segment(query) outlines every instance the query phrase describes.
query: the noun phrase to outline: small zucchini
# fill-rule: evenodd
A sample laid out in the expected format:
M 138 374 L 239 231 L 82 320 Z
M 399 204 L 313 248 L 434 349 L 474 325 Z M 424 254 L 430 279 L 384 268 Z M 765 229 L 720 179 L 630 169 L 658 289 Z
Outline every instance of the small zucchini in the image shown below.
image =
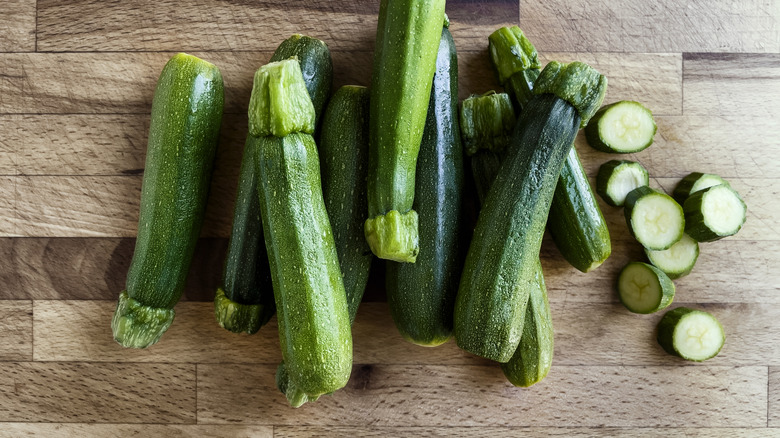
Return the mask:
M 715 357 L 721 350 L 725 342 L 725 332 L 719 321 L 710 313 L 683 307 L 679 307 L 666 313 L 659 323 L 657 339 L 662 348 L 669 354 L 680 357 L 686 360 L 701 362 Z
M 694 193 L 685 201 L 683 209 L 685 213 L 685 232 L 698 242 L 708 242 L 718 240 L 736 234 L 745 223 L 747 209 L 746 205 L 737 192 L 728 185 L 717 185 Z
M 593 117 L 592 124 L 585 129 L 586 138 L 590 146 L 602 152 L 615 153 L 634 153 L 644 150 L 652 144 L 657 128 L 651 112 L 639 102 L 631 101 L 619 101 L 601 108 Z
M 222 76 L 217 67 L 194 56 L 180 53 L 171 58 L 163 69 L 157 83 L 152 106 L 146 162 L 142 188 L 138 233 L 133 257 L 127 277 L 126 290 L 121 293 L 111 323 L 114 339 L 124 347 L 144 348 L 156 343 L 171 324 L 175 315 L 173 308 L 181 296 L 203 220 L 223 111 L 224 95 Z
M 607 204 L 616 207 L 624 206 L 626 195 L 637 187 L 649 185 L 649 175 L 646 169 L 640 164 L 636 162 L 625 160 L 611 160 L 601 165 L 597 177 L 597 192 Z
M 618 278 L 617 287 L 620 299 L 624 306 L 631 312 L 641 314 L 650 314 L 666 308 L 672 303 L 675 293 L 675 286 L 671 279 L 662 271 L 654 266 L 639 262 L 630 262 L 621 271 Z
M 682 238 L 685 227 L 685 220 L 682 207 L 671 197 L 645 186 L 641 186 L 628 193 L 626 197 L 624 213 L 629 230 L 639 243 L 649 250 L 666 250 Z

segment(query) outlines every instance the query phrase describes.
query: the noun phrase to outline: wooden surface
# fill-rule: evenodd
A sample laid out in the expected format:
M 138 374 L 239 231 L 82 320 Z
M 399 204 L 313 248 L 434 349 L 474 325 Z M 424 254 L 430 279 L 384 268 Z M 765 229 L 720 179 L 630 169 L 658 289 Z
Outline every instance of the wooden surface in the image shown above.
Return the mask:
M 325 39 L 333 53 L 336 85 L 369 83 L 378 1 L 176 1 L 7 0 L 0 4 L 0 389 L 0 436 L 252 436 L 256 437 L 383 436 L 563 437 L 780 436 L 780 240 L 778 190 L 780 171 L 780 1 L 562 1 L 449 0 L 447 8 L 459 53 L 460 97 L 497 88 L 487 57 L 486 37 L 501 24 L 520 24 L 546 60 L 586 60 L 610 78 L 607 100 L 637 99 L 653 110 L 659 127 L 654 146 L 628 158 L 640 161 L 650 172 L 653 186 L 670 192 L 678 180 L 691 171 L 715 172 L 728 179 L 749 204 L 747 224 L 737 236 L 703 246 L 694 273 L 677 281 L 676 306 L 684 304 L 711 311 L 724 323 L 728 341 L 718 358 L 696 365 L 666 355 L 654 341 L 654 328 L 661 315 L 633 316 L 619 304 L 612 285 L 617 271 L 628 261 L 642 259 L 642 249 L 628 235 L 621 210 L 602 205 L 613 237 L 613 256 L 599 269 L 586 275 L 571 269 L 546 237 L 541 253 L 555 322 L 555 360 L 548 379 L 531 389 L 517 389 L 508 384 L 495 364 L 460 351 L 452 342 L 430 350 L 403 342 L 393 326 L 384 301 L 380 263 L 376 265 L 354 328 L 354 369 L 348 388 L 294 411 L 274 387 L 273 374 L 280 357 L 275 320 L 253 337 L 232 335 L 215 325 L 211 301 L 222 266 L 246 124 L 245 115 L 254 70 L 267 61 L 280 41 L 296 31 Z M 226 82 L 226 112 L 207 217 L 183 301 L 178 305 L 175 323 L 159 344 L 143 351 L 123 350 L 112 339 L 108 322 L 133 252 L 152 92 L 161 67 L 175 51 L 189 51 L 219 65 Z M 611 156 L 591 150 L 580 135 L 576 144 L 590 177 Z

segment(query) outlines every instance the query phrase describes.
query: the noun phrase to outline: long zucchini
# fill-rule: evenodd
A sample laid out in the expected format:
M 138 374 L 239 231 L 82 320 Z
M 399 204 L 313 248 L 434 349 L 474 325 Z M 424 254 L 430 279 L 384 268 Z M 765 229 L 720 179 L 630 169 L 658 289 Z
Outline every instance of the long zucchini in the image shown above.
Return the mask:
M 417 158 L 424 128 L 443 22 L 445 0 L 382 0 L 380 4 L 371 84 L 368 193 L 368 216 L 364 230 L 366 238 L 374 254 L 381 258 L 402 262 L 415 262 L 419 249 L 418 224 L 417 212 L 413 210 Z
M 462 195 L 464 180 L 463 160 L 458 121 L 457 57 L 454 42 L 446 26 L 442 30 L 428 112 L 422 139 L 416 173 L 414 209 L 419 215 L 420 254 L 414 264 L 388 261 L 386 280 L 388 303 L 395 325 L 404 338 L 418 345 L 435 346 L 447 341 L 451 335 L 454 301 L 458 286 L 459 272 L 462 266 L 462 253 L 459 242 L 463 230 Z
M 264 245 L 257 188 L 258 183 L 254 165 L 257 137 L 248 135 L 242 160 L 231 232 L 226 258 L 222 284 L 215 296 L 215 316 L 220 326 L 233 332 L 255 333 L 269 320 L 275 311 L 274 301 L 267 253 Z M 296 34 L 282 42 L 270 60 L 274 62 L 294 57 L 299 61 L 307 90 L 315 110 L 315 126 L 321 115 L 330 92 L 332 80 L 332 61 L 327 45 L 318 39 Z
M 313 398 L 342 388 L 348 380 L 352 363 L 352 341 L 344 287 L 332 231 L 322 195 L 319 160 L 316 145 L 312 137 L 315 115 L 297 60 L 291 59 L 265 65 L 256 72 L 250 107 L 250 132 L 259 137 L 255 162 L 265 243 L 268 252 L 277 311 L 281 349 L 290 382 L 301 392 Z
M 216 66 L 190 55 L 179 53 L 171 58 L 163 69 L 158 81 L 152 106 L 147 155 L 142 190 L 138 232 L 134 254 L 127 277 L 126 290 L 122 292 L 111 323 L 114 339 L 125 347 L 144 348 L 157 342 L 173 321 L 175 314 L 173 308 L 181 296 L 203 220 L 223 110 L 224 93 L 221 73 Z
M 578 156 L 576 149 L 572 147 L 562 169 L 552 202 L 547 226 L 556 245 L 566 260 L 573 266 L 583 272 L 587 272 L 601 265 L 611 255 L 611 239 L 605 220 Z M 517 26 L 499 28 L 489 38 L 491 60 L 502 84 L 513 98 L 514 102 L 522 108 L 530 98 L 539 67 L 538 56 L 534 47 Z
M 544 228 L 558 177 L 580 126 L 586 123 L 603 101 L 607 79 L 584 63 L 574 62 L 567 65 L 551 61 L 541 73 L 534 86 L 535 97 L 531 99 L 521 113 L 511 146 L 481 211 L 467 256 L 456 301 L 454 331 L 458 345 L 469 352 L 500 362 L 507 362 L 513 355 L 520 341 L 529 293 L 528 283 L 534 274 Z

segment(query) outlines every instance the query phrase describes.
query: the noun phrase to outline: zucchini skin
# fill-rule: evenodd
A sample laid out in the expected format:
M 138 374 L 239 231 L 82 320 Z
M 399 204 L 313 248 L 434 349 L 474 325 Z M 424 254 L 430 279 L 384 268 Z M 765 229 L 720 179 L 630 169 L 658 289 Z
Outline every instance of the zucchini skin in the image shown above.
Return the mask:
M 283 137 L 267 136 L 259 138 L 255 164 L 258 177 L 261 213 L 266 247 L 268 252 L 276 305 L 281 348 L 286 368 L 291 379 L 302 392 L 312 396 L 335 391 L 347 384 L 352 364 L 352 341 L 345 294 L 335 244 L 322 194 L 318 152 L 312 136 L 305 133 L 293 133 Z
M 396 326 L 405 339 L 418 345 L 435 346 L 447 341 L 451 336 L 455 296 L 457 292 L 459 275 L 463 260 L 460 242 L 463 232 L 463 191 L 464 181 L 463 152 L 458 121 L 458 105 L 457 56 L 454 41 L 448 29 L 442 31 L 428 111 L 416 172 L 414 209 L 419 213 L 420 253 L 415 264 L 387 261 L 386 285 L 389 308 Z
M 377 257 L 414 263 L 419 246 L 416 213 L 412 213 L 417 157 L 425 123 L 444 15 L 445 0 L 382 0 L 380 4 L 371 84 L 368 195 L 368 222 L 394 211 L 401 215 L 411 214 L 410 217 L 388 219 L 366 227 L 366 237 Z M 397 231 L 389 232 L 385 230 L 397 224 L 401 227 Z M 396 242 L 400 242 L 400 248 L 384 249 Z M 384 242 L 389 236 L 391 243 Z
M 545 224 L 559 175 L 581 123 L 580 115 L 575 107 L 555 95 L 543 94 L 534 97 L 522 112 L 506 157 L 481 210 L 467 256 L 456 301 L 454 321 L 454 332 L 458 345 L 466 351 L 502 363 L 510 360 L 520 342 L 529 294 L 527 279 L 532 278 L 535 270 Z
M 562 170 L 556 187 L 547 223 L 548 227 L 554 242 L 565 259 L 574 267 L 584 273 L 591 271 L 601 265 L 611 255 L 611 240 L 607 225 L 574 146 L 572 146 Z
M 486 198 L 490 188 L 501 166 L 501 160 L 498 154 L 489 150 L 480 150 L 471 157 L 471 167 L 480 206 L 484 204 Z
M 174 314 L 172 308 L 180 299 L 203 221 L 223 111 L 224 91 L 221 73 L 217 67 L 190 55 L 179 53 L 171 58 L 163 69 L 156 86 L 152 108 L 145 170 L 143 179 L 138 232 L 135 248 L 126 283 L 126 293 L 122 294 L 112 324 L 115 339 L 125 347 L 144 348 L 157 342 L 172 321 Z M 169 313 L 167 322 L 144 320 L 143 309 L 166 309 Z M 121 300 L 131 301 L 129 306 Z

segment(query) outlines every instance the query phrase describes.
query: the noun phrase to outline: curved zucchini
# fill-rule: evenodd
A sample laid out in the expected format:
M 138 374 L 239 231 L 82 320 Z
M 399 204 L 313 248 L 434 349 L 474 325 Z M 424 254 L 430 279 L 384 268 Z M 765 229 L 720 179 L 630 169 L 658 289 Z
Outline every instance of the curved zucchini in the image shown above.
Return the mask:
M 156 343 L 172 322 L 175 314 L 173 308 L 181 296 L 203 220 L 223 111 L 224 93 L 221 73 L 216 66 L 190 55 L 179 53 L 171 58 L 163 69 L 158 81 L 152 106 L 146 165 L 143 180 L 138 232 L 134 253 L 127 277 L 126 290 L 122 292 L 111 323 L 114 339 L 125 347 L 144 348 Z
M 528 283 L 534 274 L 544 228 L 557 181 L 578 129 L 602 102 L 607 79 L 585 64 L 576 62 L 569 64 L 551 62 L 539 76 L 535 89 L 536 95 L 521 113 L 511 146 L 481 211 L 467 256 L 456 301 L 454 331 L 458 345 L 471 353 L 500 362 L 507 362 L 513 355 L 520 341 L 529 293 Z
M 215 298 L 215 315 L 219 326 L 233 332 L 255 333 L 269 320 L 275 311 L 274 301 L 267 253 L 264 245 L 257 187 L 258 183 L 254 164 L 257 138 L 248 134 L 241 166 L 231 232 L 223 275 L 222 287 L 218 288 Z M 307 91 L 311 98 L 315 113 L 315 124 L 319 120 L 330 91 L 332 80 L 332 61 L 327 45 L 320 40 L 296 34 L 281 43 L 270 60 L 274 62 L 296 57 L 301 68 Z
M 443 22 L 445 0 L 381 0 L 379 12 L 371 87 L 368 194 L 368 218 L 365 224 L 364 233 L 373 253 L 381 258 L 402 262 L 415 262 L 419 249 L 418 224 L 417 214 L 413 209 L 417 157 L 424 128 Z
M 427 117 L 418 159 L 414 207 L 419 214 L 420 253 L 415 264 L 388 261 L 387 266 L 386 283 L 389 308 L 396 326 L 404 338 L 418 345 L 435 346 L 447 341 L 451 335 L 454 300 L 458 285 L 458 275 L 462 265 L 462 253 L 459 243 L 462 231 L 462 195 L 464 180 L 463 159 L 458 122 L 457 56 L 453 39 L 448 29 L 443 28 Z

